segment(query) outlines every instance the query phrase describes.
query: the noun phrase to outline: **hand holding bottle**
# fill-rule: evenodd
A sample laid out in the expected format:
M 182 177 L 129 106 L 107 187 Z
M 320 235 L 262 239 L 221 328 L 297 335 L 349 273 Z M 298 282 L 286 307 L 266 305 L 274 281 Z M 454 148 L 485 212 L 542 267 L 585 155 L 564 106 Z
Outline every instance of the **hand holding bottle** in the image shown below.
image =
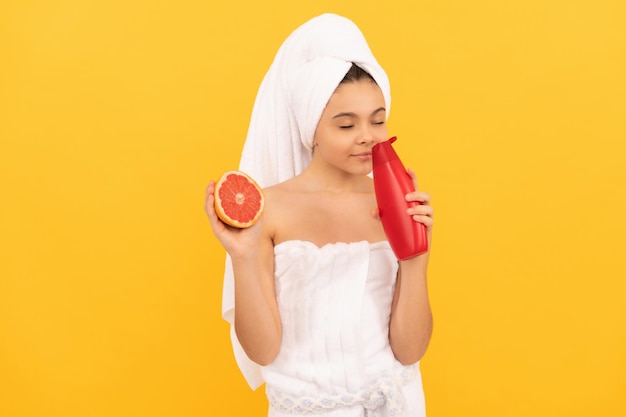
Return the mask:
M 409 193 L 405 196 L 407 202 L 416 202 L 419 204 L 407 209 L 407 214 L 412 216 L 413 220 L 423 224 L 427 230 L 429 241 L 430 243 L 431 230 L 434 223 L 433 218 L 434 211 L 432 206 L 430 206 L 430 194 L 418 190 L 416 176 L 414 170 L 410 168 L 407 171 L 415 187 L 416 191 Z
M 418 190 L 416 176 L 414 171 L 412 168 L 408 168 L 407 172 L 412 180 L 416 190 L 405 195 L 406 202 L 414 202 L 418 204 L 412 206 L 407 209 L 407 213 L 415 221 L 422 224 L 426 227 L 429 247 L 430 245 L 432 234 L 432 229 L 434 222 L 433 216 L 434 210 L 430 203 L 430 194 Z M 378 208 L 376 208 L 372 210 L 372 217 L 380 220 L 380 213 Z

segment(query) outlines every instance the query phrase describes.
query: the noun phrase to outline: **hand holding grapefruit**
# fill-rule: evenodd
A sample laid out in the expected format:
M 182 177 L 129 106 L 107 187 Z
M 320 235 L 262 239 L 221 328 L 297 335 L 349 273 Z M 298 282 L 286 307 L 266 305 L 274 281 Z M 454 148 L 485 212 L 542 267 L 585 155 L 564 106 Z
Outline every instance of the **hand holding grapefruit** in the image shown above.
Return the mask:
M 228 225 L 238 228 L 246 228 L 255 224 L 260 217 L 264 209 L 265 197 L 262 189 L 250 176 L 241 171 L 234 170 L 225 172 L 217 182 L 215 186 L 214 196 L 216 200 L 214 204 L 216 213 L 220 220 Z

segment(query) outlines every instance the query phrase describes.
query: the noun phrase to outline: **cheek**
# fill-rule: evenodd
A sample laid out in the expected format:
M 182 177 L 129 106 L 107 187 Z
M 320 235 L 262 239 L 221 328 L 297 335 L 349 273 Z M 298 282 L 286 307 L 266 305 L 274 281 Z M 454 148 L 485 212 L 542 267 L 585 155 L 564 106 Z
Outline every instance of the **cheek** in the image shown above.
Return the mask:
M 333 137 L 333 133 L 331 127 L 326 123 L 320 122 L 317 127 L 313 139 L 313 141 L 317 143 L 327 143 L 332 141 Z
M 387 124 L 383 124 L 376 132 L 376 138 L 378 142 L 386 141 L 389 137 L 389 134 Z
M 350 137 L 346 137 L 346 135 L 341 135 L 335 134 L 330 136 L 320 137 L 316 151 L 327 160 L 332 161 L 338 161 L 342 160 L 353 151 L 354 142 Z

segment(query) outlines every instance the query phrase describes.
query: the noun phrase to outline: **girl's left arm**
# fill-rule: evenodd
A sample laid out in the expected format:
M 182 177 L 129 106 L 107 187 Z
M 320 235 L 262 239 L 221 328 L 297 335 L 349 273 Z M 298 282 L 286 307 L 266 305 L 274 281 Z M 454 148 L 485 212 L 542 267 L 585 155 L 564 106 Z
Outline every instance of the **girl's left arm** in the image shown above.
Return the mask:
M 390 344 L 396 358 L 404 365 L 409 365 L 417 362 L 425 355 L 431 336 L 433 323 L 427 288 L 427 270 L 430 251 L 433 220 L 433 209 L 430 205 L 430 195 L 417 191 L 407 195 L 407 201 L 416 201 L 422 203 L 409 209 L 407 215 L 412 216 L 414 221 L 424 224 L 427 228 L 429 247 L 428 252 L 404 261 L 400 261 L 399 270 L 392 304 L 389 333 Z M 415 173 L 409 169 L 409 173 L 415 183 Z

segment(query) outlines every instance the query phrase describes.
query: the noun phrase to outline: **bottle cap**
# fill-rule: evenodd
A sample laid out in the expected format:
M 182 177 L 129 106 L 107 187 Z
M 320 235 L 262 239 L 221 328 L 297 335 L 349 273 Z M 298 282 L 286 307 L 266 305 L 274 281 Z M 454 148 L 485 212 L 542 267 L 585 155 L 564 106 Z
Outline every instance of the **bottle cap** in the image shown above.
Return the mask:
M 386 141 L 376 144 L 372 149 L 372 160 L 373 166 L 384 164 L 390 161 L 400 159 L 391 145 L 398 138 L 394 136 Z

